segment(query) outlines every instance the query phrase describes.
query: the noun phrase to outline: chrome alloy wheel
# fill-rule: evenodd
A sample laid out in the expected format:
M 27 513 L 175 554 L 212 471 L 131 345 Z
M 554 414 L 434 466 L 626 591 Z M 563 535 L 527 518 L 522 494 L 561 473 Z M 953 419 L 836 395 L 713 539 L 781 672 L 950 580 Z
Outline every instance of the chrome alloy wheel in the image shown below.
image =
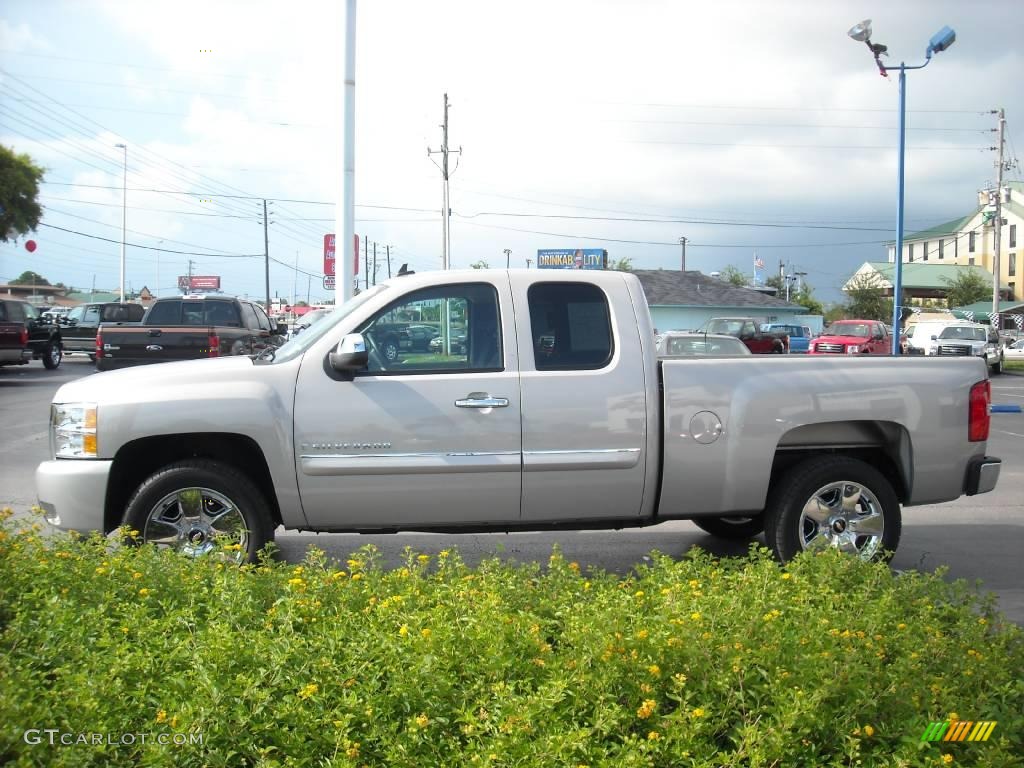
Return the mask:
M 142 533 L 144 541 L 173 549 L 188 556 L 195 557 L 207 555 L 218 549 L 226 560 L 242 563 L 248 554 L 248 533 L 242 513 L 230 499 L 217 491 L 203 487 L 180 488 L 160 499 L 148 513 Z
M 883 540 L 884 522 L 882 506 L 874 494 L 861 484 L 851 481 L 837 481 L 818 489 L 804 505 L 800 517 L 800 544 L 802 549 L 823 549 L 829 547 L 869 560 L 879 552 Z

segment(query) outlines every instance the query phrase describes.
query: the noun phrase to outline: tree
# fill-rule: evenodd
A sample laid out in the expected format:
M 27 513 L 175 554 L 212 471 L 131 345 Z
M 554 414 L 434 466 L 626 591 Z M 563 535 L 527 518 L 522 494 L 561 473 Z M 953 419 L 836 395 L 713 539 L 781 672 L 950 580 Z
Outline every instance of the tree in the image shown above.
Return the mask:
M 50 284 L 48 280 L 33 271 L 25 271 L 16 278 L 10 281 L 10 285 L 32 285 L 49 286 Z
M 808 284 L 804 283 L 800 291 L 791 297 L 790 302 L 802 306 L 808 309 L 809 314 L 816 315 L 824 315 L 824 306 L 813 294 L 813 290 Z
M 992 296 L 992 285 L 988 283 L 976 269 L 964 269 L 958 271 L 955 279 L 950 279 L 942 276 L 941 281 L 947 286 L 947 305 L 950 309 L 975 303 Z
M 734 286 L 741 287 L 748 287 L 749 283 L 747 275 L 733 265 L 728 265 L 721 271 L 719 279 L 724 281 Z
M 860 274 L 853 279 L 845 290 L 848 296 L 845 309 L 848 316 L 852 318 L 885 321 L 892 318 L 892 300 L 885 296 L 885 291 L 878 274 Z
M 489 269 L 489 263 L 482 259 L 478 261 L 470 264 L 470 267 L 474 269 Z
M 629 272 L 633 271 L 632 259 L 629 257 L 623 257 L 611 263 L 608 268 L 614 271 L 624 271 Z
M 16 155 L 12 150 L 0 144 L 0 242 L 5 242 L 37 229 L 42 213 L 42 209 L 38 202 L 39 184 L 44 176 L 44 169 L 34 164 L 27 154 Z
M 778 297 L 784 296 L 785 288 L 783 277 L 778 274 L 773 274 L 765 280 L 765 285 L 776 289 Z

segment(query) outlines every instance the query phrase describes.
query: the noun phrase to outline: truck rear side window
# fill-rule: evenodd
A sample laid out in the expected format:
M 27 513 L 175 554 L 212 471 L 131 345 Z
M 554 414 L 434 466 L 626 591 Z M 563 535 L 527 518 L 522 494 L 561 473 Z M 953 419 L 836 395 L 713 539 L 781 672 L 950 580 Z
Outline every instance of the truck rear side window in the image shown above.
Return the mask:
M 147 325 L 178 325 L 181 321 L 181 300 L 172 300 L 170 301 L 162 301 L 154 304 L 150 310 L 147 320 Z
M 611 359 L 614 348 L 608 302 L 603 292 L 596 286 L 583 283 L 537 283 L 528 290 L 532 343 L 536 370 L 589 370 L 603 368 Z

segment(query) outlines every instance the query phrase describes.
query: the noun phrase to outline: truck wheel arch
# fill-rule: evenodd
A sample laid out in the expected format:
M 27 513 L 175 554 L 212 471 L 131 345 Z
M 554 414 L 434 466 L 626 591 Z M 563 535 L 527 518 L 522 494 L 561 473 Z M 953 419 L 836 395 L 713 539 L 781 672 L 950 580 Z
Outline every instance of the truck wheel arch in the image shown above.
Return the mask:
M 248 436 L 230 433 L 186 433 L 182 434 L 167 434 L 141 438 L 124 444 L 114 457 L 108 482 L 104 510 L 104 530 L 107 534 L 122 524 L 129 501 L 143 482 L 158 470 L 179 462 L 197 459 L 205 459 L 225 464 L 248 477 L 265 499 L 270 511 L 271 525 L 280 525 L 283 519 L 266 458 L 258 444 Z

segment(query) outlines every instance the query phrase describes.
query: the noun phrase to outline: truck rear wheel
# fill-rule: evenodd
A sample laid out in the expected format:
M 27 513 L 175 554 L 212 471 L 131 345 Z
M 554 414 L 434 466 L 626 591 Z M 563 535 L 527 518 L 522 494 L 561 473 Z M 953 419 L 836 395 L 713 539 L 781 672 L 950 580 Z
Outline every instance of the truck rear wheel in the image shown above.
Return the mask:
M 891 484 L 878 470 L 862 461 L 846 456 L 825 456 L 809 459 L 791 468 L 772 489 L 765 515 L 767 543 L 781 561 L 790 560 L 801 551 L 834 548 L 867 560 L 883 558 L 897 548 L 901 531 L 901 515 L 899 501 Z
M 43 351 L 42 360 L 45 368 L 49 370 L 53 370 L 58 368 L 62 360 L 63 354 L 61 342 L 52 340 L 47 343 Z
M 258 553 L 274 536 L 268 503 L 255 490 L 252 480 L 229 465 L 209 460 L 188 460 L 164 467 L 145 480 L 134 493 L 128 504 L 124 520 L 126 525 L 139 532 L 142 541 L 169 548 L 191 557 L 216 556 L 238 563 L 255 561 Z
M 717 537 L 732 540 L 743 540 L 755 537 L 764 530 L 764 518 L 763 514 L 751 516 L 738 516 L 704 517 L 696 518 L 691 521 L 707 533 Z

